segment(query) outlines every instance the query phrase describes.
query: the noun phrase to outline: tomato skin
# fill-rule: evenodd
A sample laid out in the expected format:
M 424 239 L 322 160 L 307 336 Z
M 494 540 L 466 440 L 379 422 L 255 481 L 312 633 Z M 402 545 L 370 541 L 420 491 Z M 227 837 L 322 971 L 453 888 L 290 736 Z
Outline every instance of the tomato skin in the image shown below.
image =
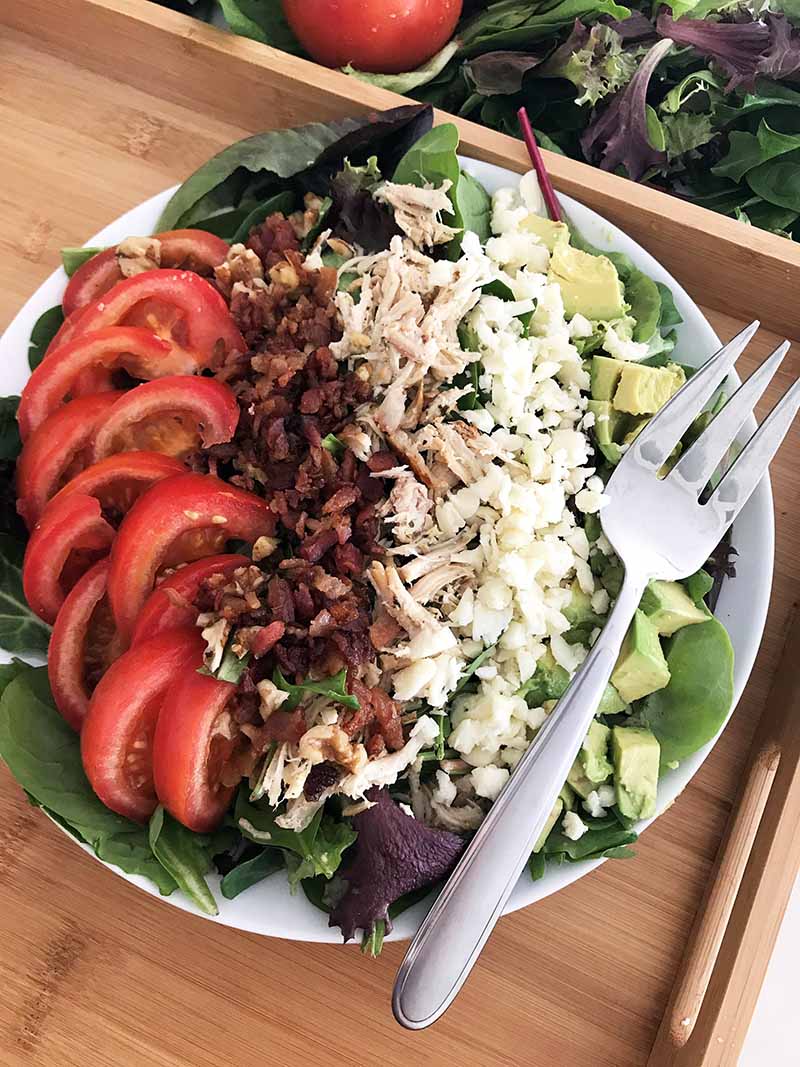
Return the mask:
M 17 509 L 30 529 L 37 521 L 47 503 L 57 491 L 67 473 L 82 467 L 96 430 L 117 400 L 123 395 L 119 392 L 105 392 L 75 399 L 54 412 L 27 438 L 16 466 Z
M 78 579 L 99 556 L 105 553 L 115 537 L 115 530 L 102 518 L 99 500 L 80 494 L 72 494 L 59 501 L 51 501 L 34 527 L 26 549 L 23 565 L 23 589 L 29 605 L 38 616 L 50 624 L 54 622 L 66 595 Z
M 138 616 L 131 642 L 132 647 L 168 629 L 194 625 L 198 613 L 193 604 L 203 581 L 215 574 L 231 575 L 237 568 L 250 565 L 251 561 L 248 557 L 236 554 L 224 554 L 208 557 L 186 565 L 164 579 L 148 597 Z
M 211 748 L 215 725 L 236 689 L 234 685 L 185 667 L 166 692 L 158 719 L 153 742 L 153 774 L 156 792 L 161 803 L 182 824 L 196 832 L 207 832 L 214 829 L 222 819 L 231 801 L 235 787 L 224 787 L 215 781 Z
M 154 236 L 161 242 L 161 266 L 169 268 L 186 268 L 201 274 L 210 274 L 213 268 L 224 261 L 230 246 L 218 236 L 195 228 L 162 232 Z M 109 290 L 124 277 L 117 263 L 117 245 L 99 253 L 83 264 L 71 277 L 65 291 L 62 303 L 65 316 L 85 306 Z
M 169 373 L 190 373 L 203 368 L 216 369 L 232 351 L 245 352 L 246 345 L 222 296 L 207 280 L 193 272 L 158 268 L 124 279 L 81 311 L 75 325 L 75 334 L 91 332 L 110 326 L 146 324 L 169 341 L 172 351 Z M 181 335 L 179 340 L 166 324 L 159 326 L 166 309 L 180 316 Z
M 23 441 L 65 402 L 65 398 L 72 392 L 82 372 L 95 370 L 110 371 L 123 368 L 139 376 L 150 377 L 170 373 L 169 365 L 170 345 L 149 330 L 136 327 L 112 327 L 90 333 L 80 334 L 64 344 L 35 369 L 22 391 L 18 412 L 19 431 Z
M 227 484 L 212 476 L 190 473 L 161 481 L 141 496 L 121 524 L 111 555 L 108 594 L 115 622 L 123 640 L 129 641 L 139 612 L 153 588 L 158 571 L 164 567 L 218 553 L 228 539 L 239 539 L 252 543 L 261 535 L 274 533 L 276 519 L 265 501 L 253 494 Z
M 81 733 L 81 751 L 84 769 L 95 793 L 112 811 L 138 822 L 146 822 L 158 803 L 152 782 L 151 744 L 164 696 L 173 678 L 185 669 L 193 672 L 201 665 L 204 642 L 195 628 L 165 632 L 127 652 L 114 662 L 99 682 L 91 698 Z
M 75 731 L 80 731 L 88 709 L 90 695 L 85 679 L 86 653 L 93 613 L 105 594 L 109 563 L 107 558 L 98 562 L 87 571 L 68 594 L 57 615 L 49 645 L 47 667 L 50 684 L 56 706 L 63 717 Z M 113 658 L 113 651 L 108 649 L 108 659 Z
M 60 499 L 71 494 L 78 493 L 96 497 L 104 511 L 118 511 L 126 513 L 138 497 L 158 481 L 185 472 L 185 467 L 179 460 L 161 453 L 144 451 L 131 451 L 113 455 L 91 465 L 71 479 L 53 498 Z
M 283 9 L 290 26 L 304 47 L 319 63 L 332 68 L 352 64 L 358 70 L 380 73 L 398 73 L 414 70 L 441 49 L 451 37 L 461 14 L 462 0 L 283 0 Z
M 127 392 L 115 405 L 96 433 L 93 445 L 94 460 L 130 449 L 144 448 L 180 458 L 184 458 L 197 450 L 201 442 L 205 447 L 230 441 L 235 432 L 240 412 L 237 400 L 229 386 L 212 378 L 174 375 L 142 384 Z

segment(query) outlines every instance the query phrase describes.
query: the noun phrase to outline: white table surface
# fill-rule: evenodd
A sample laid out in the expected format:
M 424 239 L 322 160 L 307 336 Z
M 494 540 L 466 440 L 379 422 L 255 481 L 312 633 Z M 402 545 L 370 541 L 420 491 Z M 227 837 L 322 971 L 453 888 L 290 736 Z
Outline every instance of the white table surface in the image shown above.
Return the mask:
M 783 922 L 768 969 L 754 1016 L 739 1061 L 739 1067 L 796 1067 L 800 1061 L 800 1052 L 797 1045 L 797 1027 L 798 1013 L 797 994 L 798 960 L 800 956 L 800 879 L 798 879 Z

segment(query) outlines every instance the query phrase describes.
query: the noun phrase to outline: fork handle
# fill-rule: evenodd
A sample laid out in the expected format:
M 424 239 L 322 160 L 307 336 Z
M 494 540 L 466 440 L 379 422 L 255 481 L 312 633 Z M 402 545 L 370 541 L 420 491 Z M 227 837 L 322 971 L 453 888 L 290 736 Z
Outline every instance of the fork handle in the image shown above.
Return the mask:
M 423 1029 L 435 1021 L 455 998 L 492 931 L 540 835 L 590 725 L 617 658 L 622 642 L 647 581 L 628 572 L 610 617 L 564 696 L 520 761 L 508 783 L 498 797 L 413 940 L 398 973 L 393 994 L 393 1010 L 398 1022 L 410 1029 Z

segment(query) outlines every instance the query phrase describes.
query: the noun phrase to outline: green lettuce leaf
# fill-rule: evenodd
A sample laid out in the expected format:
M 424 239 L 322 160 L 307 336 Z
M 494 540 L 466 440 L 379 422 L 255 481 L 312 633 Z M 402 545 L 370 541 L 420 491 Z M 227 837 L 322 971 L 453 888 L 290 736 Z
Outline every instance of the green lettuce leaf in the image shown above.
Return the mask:
M 148 829 L 148 838 L 151 850 L 157 860 L 184 893 L 200 910 L 209 915 L 218 915 L 219 909 L 204 876 L 211 867 L 211 836 L 195 833 L 178 822 L 159 805 L 151 816 Z

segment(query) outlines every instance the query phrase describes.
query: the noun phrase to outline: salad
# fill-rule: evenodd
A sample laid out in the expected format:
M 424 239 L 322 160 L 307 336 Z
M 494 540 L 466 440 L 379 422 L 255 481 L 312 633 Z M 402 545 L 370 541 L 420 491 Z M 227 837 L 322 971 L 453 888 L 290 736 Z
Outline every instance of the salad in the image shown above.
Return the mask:
M 604 483 L 636 434 L 693 371 L 672 358 L 679 318 L 668 289 L 639 271 L 625 255 L 596 251 L 567 223 L 548 220 L 534 173 L 491 195 L 459 164 L 455 126 L 433 127 L 430 108 L 412 105 L 379 114 L 252 136 L 215 156 L 176 190 L 152 235 L 131 235 L 112 248 L 66 249 L 64 301 L 39 318 L 30 341 L 31 376 L 20 397 L 2 400 L 4 649 L 48 654 L 45 668 L 17 659 L 0 668 L 0 754 L 32 801 L 108 863 L 150 878 L 164 895 L 179 889 L 209 915 L 219 908 L 204 876 L 217 869 L 223 897 L 233 897 L 280 871 L 350 939 L 360 931 L 365 952 L 377 954 L 392 918 L 444 880 L 596 639 L 621 584 L 621 567 L 602 531 Z M 656 813 L 658 776 L 716 735 L 732 701 L 732 648 L 709 606 L 730 564 L 730 546 L 721 546 L 707 567 L 682 583 L 650 583 L 596 716 L 529 862 L 530 878 L 542 878 L 547 864 L 630 855 L 637 822 Z M 714 414 L 711 409 L 686 434 L 691 439 Z

